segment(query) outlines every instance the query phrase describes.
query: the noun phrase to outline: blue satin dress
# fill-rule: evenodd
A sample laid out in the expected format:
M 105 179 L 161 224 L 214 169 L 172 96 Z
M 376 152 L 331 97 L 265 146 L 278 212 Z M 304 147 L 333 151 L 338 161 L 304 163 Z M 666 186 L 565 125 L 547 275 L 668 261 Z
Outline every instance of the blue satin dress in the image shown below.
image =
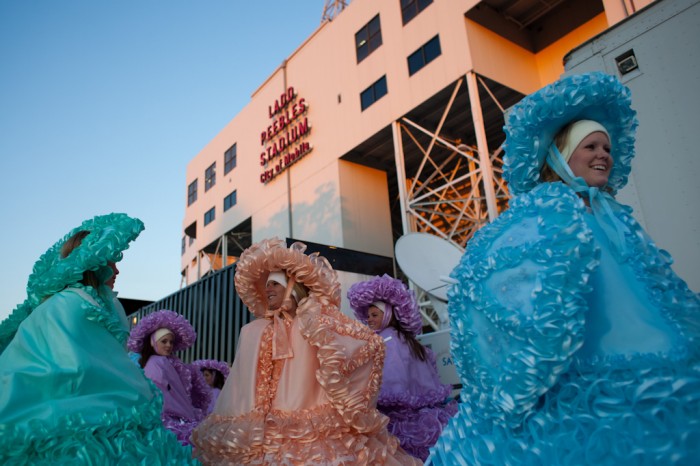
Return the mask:
M 191 458 L 191 448 L 181 446 L 174 435 L 162 427 L 161 419 L 162 399 L 159 391 L 129 358 L 124 345 L 128 333 L 118 312 L 92 288 L 76 285 L 53 295 L 35 309 L 22 323 L 13 339 L 0 357 L 0 463 L 5 464 L 47 465 L 66 464 L 107 465 L 114 464 L 199 464 Z
M 464 386 L 458 414 L 447 424 L 428 461 L 433 465 L 505 464 L 568 465 L 619 465 L 698 464 L 700 457 L 700 371 L 698 341 L 700 330 L 700 300 L 670 268 L 671 261 L 666 252 L 659 250 L 625 208 L 616 214 L 625 226 L 626 257 L 616 252 L 593 216 L 571 189 L 560 183 L 546 183 L 512 200 L 510 209 L 476 234 L 452 277 L 460 281 L 448 292 L 452 334 L 452 354 Z

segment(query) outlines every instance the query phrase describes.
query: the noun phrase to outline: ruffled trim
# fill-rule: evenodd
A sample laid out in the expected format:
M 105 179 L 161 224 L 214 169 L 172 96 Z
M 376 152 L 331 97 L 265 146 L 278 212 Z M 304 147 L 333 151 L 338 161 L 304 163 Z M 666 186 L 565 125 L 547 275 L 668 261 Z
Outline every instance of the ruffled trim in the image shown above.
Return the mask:
M 331 403 L 342 416 L 345 422 L 358 432 L 363 433 L 378 432 L 386 425 L 387 419 L 374 408 L 381 384 L 385 349 L 383 340 L 374 331 L 343 314 L 334 306 L 325 306 L 311 298 L 302 302 L 297 311 L 301 333 L 308 343 L 318 349 L 317 355 L 320 366 L 316 376 L 319 383 L 323 388 Z M 350 384 L 353 373 L 359 368 L 370 364 L 370 372 L 365 389 L 351 397 L 347 397 L 347 388 Z M 349 357 L 345 348 L 338 340 L 336 335 L 347 336 L 367 343 Z
M 221 373 L 225 380 L 228 376 L 230 372 L 230 368 L 229 364 L 225 362 L 212 359 L 199 359 L 201 360 L 196 360 L 191 363 L 195 368 L 200 371 L 204 369 L 211 370 L 215 370 Z
M 97 323 L 105 328 L 108 332 L 114 336 L 121 345 L 124 345 L 128 337 L 128 332 L 123 325 L 113 306 L 107 304 L 107 302 L 94 288 L 78 283 L 70 287 L 82 290 L 89 295 L 98 305 L 97 307 L 84 300 L 82 306 L 86 311 L 86 318 L 91 321 Z
M 422 334 L 422 318 L 418 310 L 418 306 L 414 292 L 410 290 L 399 280 L 386 275 L 376 276 L 366 281 L 356 283 L 351 286 L 347 294 L 351 306 L 358 320 L 367 324 L 368 320 L 368 309 L 374 301 L 382 301 L 391 305 L 393 314 L 405 330 L 415 335 Z
M 329 402 L 311 409 L 290 412 L 271 409 L 271 402 L 275 398 L 284 360 L 272 360 L 272 326 L 268 325 L 262 332 L 256 378 L 255 410 L 237 417 L 227 417 L 214 414 L 207 417 L 193 433 L 192 437 L 198 457 L 206 464 L 350 464 L 366 465 L 384 464 L 391 458 L 409 466 L 414 460 L 400 450 L 398 440 L 389 434 L 386 428 L 388 419 L 373 407 L 381 382 L 384 347 L 382 339 L 367 327 L 339 312 L 334 304 L 322 305 L 314 295 L 302 300 L 297 310 L 301 335 L 310 345 L 316 347 L 320 367 L 317 373 L 317 381 L 323 388 Z M 366 387 L 349 397 L 347 389 L 356 370 L 368 364 L 372 365 Z M 345 347 L 337 341 L 338 335 L 368 342 L 353 354 L 348 356 Z
M 340 306 L 340 285 L 337 278 L 337 274 L 325 258 L 320 256 L 316 253 L 309 255 L 304 254 L 306 247 L 303 243 L 297 242 L 287 248 L 284 241 L 276 238 L 264 240 L 251 246 L 243 252 L 236 266 L 235 283 L 236 289 L 243 302 L 257 318 L 263 318 L 267 310 L 267 301 L 265 293 L 265 282 L 270 271 L 285 270 L 289 276 L 294 277 L 297 283 L 301 283 L 309 289 L 309 297 L 313 297 L 324 305 Z
M 450 403 L 431 406 L 425 406 L 419 409 L 385 409 L 379 407 L 380 411 L 389 417 L 390 421 L 388 427 L 390 433 L 399 439 L 401 447 L 412 456 L 424 461 L 428 458 L 429 450 L 437 441 L 444 427 L 452 416 L 457 412 L 457 402 L 453 399 Z
M 28 421 L 26 428 L 8 424 L 0 424 L 0 459 L 4 464 L 21 465 L 52 464 L 150 464 L 177 465 L 195 465 L 199 463 L 192 459 L 191 449 L 183 447 L 179 444 L 175 436 L 162 426 L 160 417 L 162 404 L 162 399 L 158 390 L 151 384 L 154 395 L 149 403 L 128 409 L 121 408 L 105 413 L 99 423 L 88 422 L 79 414 L 68 415 L 52 420 L 50 424 L 36 419 Z
M 168 328 L 173 332 L 174 337 L 173 351 L 180 351 L 185 350 L 193 345 L 197 337 L 197 333 L 187 319 L 183 316 L 171 310 L 160 310 L 144 316 L 131 331 L 127 346 L 130 351 L 141 353 L 145 344 L 150 344 L 150 335 L 157 330 L 161 328 Z
M 195 421 L 200 421 L 206 414 L 211 398 L 211 389 L 208 385 L 199 371 L 191 369 L 178 358 L 174 356 L 167 356 L 169 360 L 178 374 L 184 386 L 188 397 L 191 401 L 192 405 L 195 409 L 196 416 Z
M 81 282 L 84 271 L 95 271 L 107 267 L 109 262 L 116 263 L 122 259 L 122 253 L 144 228 L 143 223 L 139 220 L 120 213 L 113 213 L 93 218 L 86 221 L 66 235 L 41 256 L 34 266 L 27 285 L 27 299 L 14 310 L 11 315 L 0 324 L 0 353 L 4 350 L 14 336 L 21 322 L 46 298 L 62 290 L 66 287 Z M 92 232 L 82 240 L 81 245 L 65 258 L 60 258 L 60 251 L 64 243 L 75 234 L 83 229 Z
M 626 185 L 631 168 L 631 161 L 634 156 L 634 143 L 637 124 L 636 112 L 631 108 L 631 92 L 616 77 L 599 72 L 592 72 L 563 78 L 522 99 L 508 114 L 505 128 L 506 138 L 504 145 L 504 177 L 512 194 L 516 195 L 530 191 L 540 183 L 540 172 L 547 152 L 557 132 L 570 122 L 585 119 L 597 121 L 606 128 L 610 136 L 614 163 L 608 181 L 613 194 Z
M 687 342 L 687 346 L 675 349 L 678 358 L 683 357 L 687 353 L 695 359 L 700 358 L 700 295 L 691 291 L 683 280 L 678 277 L 671 267 L 674 261 L 668 252 L 659 248 L 632 216 L 628 208 L 618 214 L 618 218 L 623 222 L 629 231 L 626 235 L 627 244 L 630 251 L 628 258 L 628 263 L 634 270 L 636 276 L 644 286 L 651 301 L 657 304 L 666 320 L 683 339 Z
M 656 367 L 646 367 L 640 363 L 637 368 L 621 369 L 600 366 L 597 372 L 583 374 L 572 371 L 561 376 L 559 383 L 543 396 L 538 409 L 526 418 L 519 428 L 511 428 L 497 419 L 482 417 L 467 404 L 461 404 L 457 416 L 450 421 L 431 452 L 432 465 L 475 464 L 492 465 L 515 464 L 547 465 L 556 464 L 654 465 L 663 464 L 694 464 L 700 456 L 700 424 L 696 418 L 700 408 L 700 371 L 685 361 Z
M 470 242 L 466 253 L 451 275 L 458 283 L 448 291 L 452 355 L 463 384 L 462 397 L 469 400 L 478 410 L 493 416 L 507 418 L 512 425 L 517 425 L 521 418 L 569 367 L 571 357 L 583 344 L 586 302 L 583 296 L 590 291 L 589 276 L 598 264 L 592 233 L 583 220 L 584 205 L 571 189 L 560 183 L 546 183 L 511 201 L 511 208 L 492 223 L 479 230 Z M 518 291 L 527 295 L 523 300 L 519 299 Z
M 433 389 L 424 392 L 420 394 L 410 394 L 406 392 L 381 392 L 377 402 L 378 407 L 380 411 L 384 408 L 391 408 L 395 407 L 399 408 L 414 409 L 433 405 L 444 402 L 450 395 L 452 390 L 449 385 L 440 384 Z

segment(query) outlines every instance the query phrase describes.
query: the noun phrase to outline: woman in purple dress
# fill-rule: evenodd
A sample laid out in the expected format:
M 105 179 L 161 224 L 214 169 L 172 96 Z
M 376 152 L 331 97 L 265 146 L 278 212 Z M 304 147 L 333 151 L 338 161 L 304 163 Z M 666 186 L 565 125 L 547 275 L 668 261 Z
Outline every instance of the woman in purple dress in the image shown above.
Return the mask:
M 140 353 L 139 363 L 146 375 L 163 393 L 163 406 L 162 419 L 165 427 L 175 433 L 182 445 L 190 445 L 190 433 L 206 415 L 211 397 L 211 391 L 200 372 L 186 365 L 172 353 L 189 348 L 196 339 L 196 332 L 184 317 L 170 310 L 160 310 L 145 317 L 132 329 L 128 343 L 128 350 Z
M 377 404 L 378 409 L 390 418 L 389 431 L 399 438 L 402 448 L 415 457 L 425 460 L 428 456 L 430 447 L 434 445 L 450 417 L 455 414 L 457 408 L 455 400 L 447 402 L 451 389 L 450 385 L 441 383 L 438 376 L 435 357 L 432 351 L 422 345 L 415 337 L 422 332 L 422 321 L 414 294 L 399 280 L 386 275 L 354 284 L 348 292 L 348 298 L 357 318 L 371 328 L 384 339 L 386 350 L 382 382 Z
M 219 395 L 230 372 L 230 367 L 227 362 L 211 359 L 202 359 L 191 362 L 195 369 L 200 371 L 204 378 L 204 379 L 211 389 L 211 400 L 206 413 L 207 415 L 212 412 L 216 404 Z

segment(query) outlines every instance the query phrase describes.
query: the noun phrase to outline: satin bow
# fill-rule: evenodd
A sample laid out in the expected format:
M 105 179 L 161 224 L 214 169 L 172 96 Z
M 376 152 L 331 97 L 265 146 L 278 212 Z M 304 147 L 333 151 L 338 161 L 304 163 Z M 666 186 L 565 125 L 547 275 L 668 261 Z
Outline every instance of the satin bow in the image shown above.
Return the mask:
M 575 176 L 561 154 L 556 145 L 552 143 L 546 158 L 548 164 L 561 179 L 566 184 L 576 192 L 588 197 L 590 207 L 598 223 L 611 244 L 614 252 L 624 259 L 628 254 L 625 234 L 630 231 L 619 219 L 615 213 L 623 211 L 623 207 L 608 193 L 597 188 L 589 186 L 583 178 Z

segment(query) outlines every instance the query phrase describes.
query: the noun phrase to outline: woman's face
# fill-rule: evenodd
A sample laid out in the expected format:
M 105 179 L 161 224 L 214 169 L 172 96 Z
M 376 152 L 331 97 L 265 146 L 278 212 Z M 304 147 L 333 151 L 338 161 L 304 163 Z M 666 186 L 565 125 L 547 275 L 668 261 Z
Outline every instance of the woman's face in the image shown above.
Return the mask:
M 203 369 L 202 372 L 204 378 L 207 384 L 211 387 L 213 387 L 214 381 L 214 375 L 212 371 L 208 369 Z
M 156 342 L 155 349 L 156 354 L 163 356 L 168 356 L 172 353 L 174 344 L 174 336 L 171 334 L 167 334 Z
M 271 280 L 266 283 L 266 294 L 268 302 L 268 309 L 273 310 L 279 308 L 282 304 L 286 290 L 285 287 L 275 281 Z
M 371 329 L 376 331 L 380 330 L 383 318 L 383 313 L 380 309 L 375 306 L 370 306 L 368 310 L 368 325 Z
M 590 134 L 583 139 L 572 153 L 571 157 L 568 164 L 575 176 L 583 178 L 589 186 L 602 188 L 606 185 L 613 165 L 613 160 L 610 154 L 611 145 L 607 135 L 605 133 L 597 131 Z
M 117 276 L 119 273 L 119 271 L 115 263 L 109 261 L 108 265 L 112 270 L 113 271 L 113 275 L 105 282 L 105 285 L 112 289 L 114 288 L 115 281 Z

